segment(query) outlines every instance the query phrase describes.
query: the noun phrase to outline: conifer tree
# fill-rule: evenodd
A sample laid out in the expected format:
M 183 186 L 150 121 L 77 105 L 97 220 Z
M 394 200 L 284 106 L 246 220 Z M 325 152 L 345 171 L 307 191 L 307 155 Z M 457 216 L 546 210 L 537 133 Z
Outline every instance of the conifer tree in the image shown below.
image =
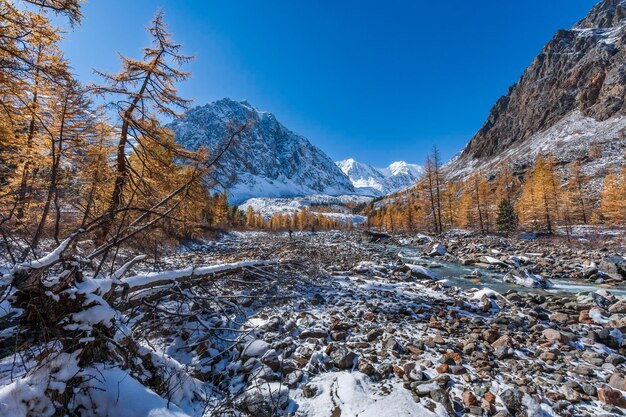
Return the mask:
M 116 74 L 97 72 L 104 80 L 106 84 L 92 88 L 97 94 L 114 97 L 111 105 L 117 112 L 120 124 L 116 155 L 114 184 L 107 211 L 107 217 L 101 228 L 100 241 L 106 240 L 119 211 L 128 200 L 124 200 L 129 183 L 130 174 L 132 169 L 127 160 L 128 148 L 132 147 L 137 154 L 148 154 L 154 147 L 172 146 L 163 142 L 166 135 L 157 116 L 179 117 L 177 110 L 184 110 L 190 102 L 179 96 L 175 87 L 176 82 L 183 81 L 190 75 L 180 69 L 181 65 L 188 63 L 192 57 L 180 54 L 181 45 L 173 42 L 165 24 L 163 13 L 158 11 L 148 30 L 149 34 L 152 39 L 152 45 L 144 49 L 143 59 L 137 60 L 122 56 L 122 71 Z M 172 147 L 173 151 L 180 153 L 180 157 L 187 156 L 180 147 Z
M 517 226 L 517 219 L 514 207 L 508 199 L 504 199 L 500 201 L 498 208 L 497 220 L 496 221 L 498 231 L 501 232 L 509 233 L 515 230 Z
M 622 168 L 621 173 L 612 172 L 607 175 L 604 180 L 601 195 L 600 211 L 605 223 L 611 225 L 622 225 L 626 224 L 626 168 Z
M 586 179 L 581 170 L 581 166 L 580 161 L 576 160 L 571 166 L 569 179 L 567 183 L 567 190 L 570 198 L 568 200 L 572 209 L 572 216 L 580 221 L 584 224 L 588 223 L 589 218 L 587 197 L 585 196 L 584 186 Z

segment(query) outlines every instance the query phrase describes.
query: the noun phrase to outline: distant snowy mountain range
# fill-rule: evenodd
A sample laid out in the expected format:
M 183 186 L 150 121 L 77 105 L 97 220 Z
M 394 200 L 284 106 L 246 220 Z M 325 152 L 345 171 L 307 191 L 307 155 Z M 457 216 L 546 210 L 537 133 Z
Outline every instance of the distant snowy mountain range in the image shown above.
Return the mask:
M 239 102 L 227 98 L 189 110 L 184 117 L 173 122 L 169 127 L 174 131 L 177 141 L 187 149 L 194 150 L 206 146 L 214 154 L 223 150 L 228 133 L 229 124 L 240 125 L 251 121 L 251 127 L 238 137 L 236 142 L 226 150 L 214 172 L 215 179 L 219 186 L 227 191 L 231 202 L 240 203 L 251 198 L 278 198 L 317 195 L 339 196 L 343 195 L 380 196 L 411 186 L 421 171 L 421 167 L 403 162 L 395 162 L 386 168 L 375 168 L 349 159 L 335 164 L 324 152 L 312 144 L 304 137 L 288 129 L 279 122 L 273 114 L 258 110 L 245 101 Z
M 390 194 L 412 186 L 418 179 L 422 172 L 422 166 L 401 161 L 394 162 L 385 168 L 377 168 L 367 164 L 361 163 L 351 158 L 336 162 L 336 163 L 343 173 L 348 176 L 358 193 L 362 195 L 379 196 Z

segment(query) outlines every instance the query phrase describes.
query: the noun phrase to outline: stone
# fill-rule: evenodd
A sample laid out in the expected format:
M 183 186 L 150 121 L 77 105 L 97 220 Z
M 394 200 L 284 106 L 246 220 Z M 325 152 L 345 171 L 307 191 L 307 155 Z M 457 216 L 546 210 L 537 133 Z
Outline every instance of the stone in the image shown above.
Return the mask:
M 397 340 L 393 337 L 388 337 L 387 339 L 383 341 L 383 349 L 391 351 L 402 352 L 402 349 L 400 345 Z
M 566 384 L 560 386 L 559 390 L 564 396 L 567 400 L 573 403 L 577 403 L 581 401 L 581 397 L 580 393 L 570 386 Z
M 523 404 L 524 393 L 518 389 L 514 388 L 513 389 L 509 389 L 503 392 L 500 396 L 503 403 L 509 412 L 514 416 L 521 416 L 525 414 L 526 408 Z
M 307 384 L 303 386 L 302 394 L 304 398 L 312 398 L 316 395 L 318 391 L 317 387 L 311 384 Z
M 337 368 L 342 369 L 350 369 L 353 367 L 355 359 L 357 359 L 357 355 L 346 347 L 344 346 L 337 346 L 333 348 L 330 354 L 331 361 Z
M 542 333 L 543 337 L 549 340 L 554 341 L 561 342 L 565 339 L 564 338 L 561 332 L 557 330 L 549 328 L 542 331 Z
M 345 340 L 347 335 L 346 332 L 342 331 L 331 332 L 331 339 L 334 341 L 341 341 Z
M 376 315 L 372 312 L 367 312 L 363 315 L 363 319 L 370 322 L 375 321 L 376 317 Z
M 558 354 L 557 352 L 549 351 L 544 351 L 539 355 L 539 359 L 543 360 L 544 361 L 554 361 L 558 359 Z
M 463 405 L 467 408 L 473 407 L 478 405 L 478 400 L 472 391 L 465 390 L 464 392 L 463 390 Z
M 610 377 L 608 382 L 609 386 L 615 389 L 626 391 L 626 380 L 623 375 L 618 373 L 614 373 Z
M 626 408 L 626 400 L 621 392 L 613 389 L 609 387 L 604 387 L 597 390 L 598 397 L 600 401 L 608 405 L 616 406 L 622 408 Z
M 494 328 L 490 328 L 485 330 L 482 333 L 482 337 L 486 342 L 491 344 L 492 343 L 496 341 L 500 336 L 499 335 L 499 331 Z
M 294 389 L 302 379 L 304 375 L 302 371 L 298 370 L 297 370 L 286 375 L 286 376 L 284 380 L 285 384 L 291 389 Z
M 429 396 L 431 392 L 435 390 L 439 390 L 440 388 L 438 384 L 434 382 L 424 382 L 419 381 L 411 383 L 411 389 L 416 395 L 420 397 Z
M 377 339 L 384 333 L 382 329 L 373 329 L 367 333 L 366 337 L 369 342 L 371 342 Z
M 550 315 L 549 317 L 551 321 L 561 323 L 565 323 L 569 321 L 569 317 L 567 314 L 558 312 Z
M 447 252 L 446 247 L 439 243 L 434 243 L 436 244 L 432 245 L 428 253 L 429 256 L 444 256 Z
M 608 310 L 611 314 L 622 314 L 626 313 L 626 299 L 621 299 L 615 303 L 610 306 Z
M 492 348 L 507 347 L 512 347 L 512 340 L 510 336 L 505 335 L 503 336 L 502 336 L 492 343 L 491 344 Z
M 260 357 L 264 355 L 270 348 L 268 343 L 262 340 L 258 339 L 248 343 L 245 347 L 242 352 L 242 362 L 246 362 L 248 358 L 255 357 Z
M 592 324 L 595 322 L 591 318 L 588 310 L 581 310 L 579 314 L 578 321 L 581 323 L 588 324 Z
M 608 275 L 613 279 L 622 280 L 626 278 L 626 259 L 620 256 L 613 256 L 602 259 L 599 265 L 599 269 L 603 272 Z
M 614 366 L 617 366 L 625 362 L 626 362 L 626 358 L 623 356 L 615 353 L 611 353 L 613 354 L 609 354 L 605 359 L 605 362 L 610 364 Z
M 304 330 L 299 336 L 300 339 L 306 339 L 310 338 L 321 339 L 325 339 L 328 335 L 326 331 L 325 330 L 315 329 L 311 329 L 307 330 Z
M 501 360 L 510 358 L 514 355 L 514 351 L 511 347 L 502 346 L 497 348 L 494 351 L 494 355 L 496 358 Z
M 358 361 L 357 368 L 360 372 L 366 375 L 371 375 L 375 373 L 375 369 L 371 363 L 368 361 L 362 359 Z

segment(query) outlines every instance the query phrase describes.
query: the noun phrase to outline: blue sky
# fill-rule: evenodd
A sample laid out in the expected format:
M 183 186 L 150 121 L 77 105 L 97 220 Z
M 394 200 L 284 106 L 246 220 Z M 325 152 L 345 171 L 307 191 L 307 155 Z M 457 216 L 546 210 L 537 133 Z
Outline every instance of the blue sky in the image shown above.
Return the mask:
M 144 29 L 158 7 L 163 8 L 174 39 L 184 44 L 184 51 L 197 57 L 188 67 L 193 77 L 179 87 L 182 95 L 193 99 L 199 105 L 225 97 L 240 100 L 246 99 L 255 107 L 272 112 L 285 126 L 305 136 L 336 160 L 351 157 L 380 167 L 399 159 L 419 164 L 435 143 L 447 159 L 459 151 L 484 122 L 492 105 L 522 73 L 524 69 L 559 28 L 568 28 L 585 16 L 596 0 L 536 0 L 514 1 L 500 0 L 400 1 L 394 0 L 374 1 L 136 0 L 89 0 L 84 7 L 85 18 L 82 26 L 66 36 L 65 51 L 75 70 L 84 81 L 93 81 L 92 68 L 116 71 L 119 66 L 117 52 L 137 58 L 148 39 Z

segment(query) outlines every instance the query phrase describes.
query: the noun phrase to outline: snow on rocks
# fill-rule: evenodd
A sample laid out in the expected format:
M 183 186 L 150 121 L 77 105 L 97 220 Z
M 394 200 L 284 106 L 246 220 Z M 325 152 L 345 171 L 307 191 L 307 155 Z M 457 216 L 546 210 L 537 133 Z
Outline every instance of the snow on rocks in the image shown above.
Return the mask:
M 445 255 L 447 251 L 445 246 L 440 243 L 435 243 L 430 249 L 428 253 L 429 256 L 443 256 Z
M 419 265 L 409 264 L 405 264 L 410 270 L 412 275 L 416 276 L 417 278 L 426 279 L 438 280 L 439 278 L 436 273 L 425 267 Z
M 624 381 L 626 313 L 621 313 L 624 298 L 606 290 L 576 295 L 533 290 L 516 291 L 517 283 L 501 294 L 492 289 L 463 290 L 453 285 L 439 285 L 428 268 L 400 258 L 392 245 L 364 242 L 358 233 L 323 232 L 295 241 L 279 234 L 262 233 L 237 235 L 204 253 L 187 253 L 170 261 L 180 271 L 194 259 L 203 259 L 205 263 L 231 265 L 269 253 L 279 261 L 237 270 L 235 275 L 215 280 L 200 280 L 180 291 L 165 292 L 161 298 L 134 307 L 136 315 L 124 323 L 154 348 L 151 354 L 142 350 L 138 358 L 150 357 L 158 366 L 155 376 L 164 368 L 188 377 L 174 380 L 185 389 L 170 408 L 162 408 L 163 393 L 153 397 L 136 394 L 141 400 L 154 405 L 155 415 L 202 417 L 201 404 L 211 417 L 226 409 L 243 416 L 291 415 L 317 417 L 358 415 L 375 417 L 478 415 L 586 416 L 618 414 Z M 494 240 L 504 259 L 513 250 Z M 218 309 L 214 303 L 217 289 L 227 302 Z M 473 254 L 494 254 L 486 244 Z M 0 379 L 10 366 L 0 363 Z M 129 375 L 129 385 L 140 380 L 138 375 Z M 198 392 L 212 393 L 205 401 Z M 445 245 L 456 252 L 458 243 Z M 136 409 L 150 415 L 140 403 Z M 415 269 L 427 275 L 418 279 Z M 439 262 L 445 269 L 448 257 Z M 147 271 L 134 276 L 152 276 Z M 123 410 L 131 416 L 135 409 Z
M 512 283 L 525 287 L 532 288 L 548 288 L 550 285 L 550 281 L 537 274 L 533 274 L 533 273 L 526 269 L 515 269 L 503 276 L 502 281 Z

